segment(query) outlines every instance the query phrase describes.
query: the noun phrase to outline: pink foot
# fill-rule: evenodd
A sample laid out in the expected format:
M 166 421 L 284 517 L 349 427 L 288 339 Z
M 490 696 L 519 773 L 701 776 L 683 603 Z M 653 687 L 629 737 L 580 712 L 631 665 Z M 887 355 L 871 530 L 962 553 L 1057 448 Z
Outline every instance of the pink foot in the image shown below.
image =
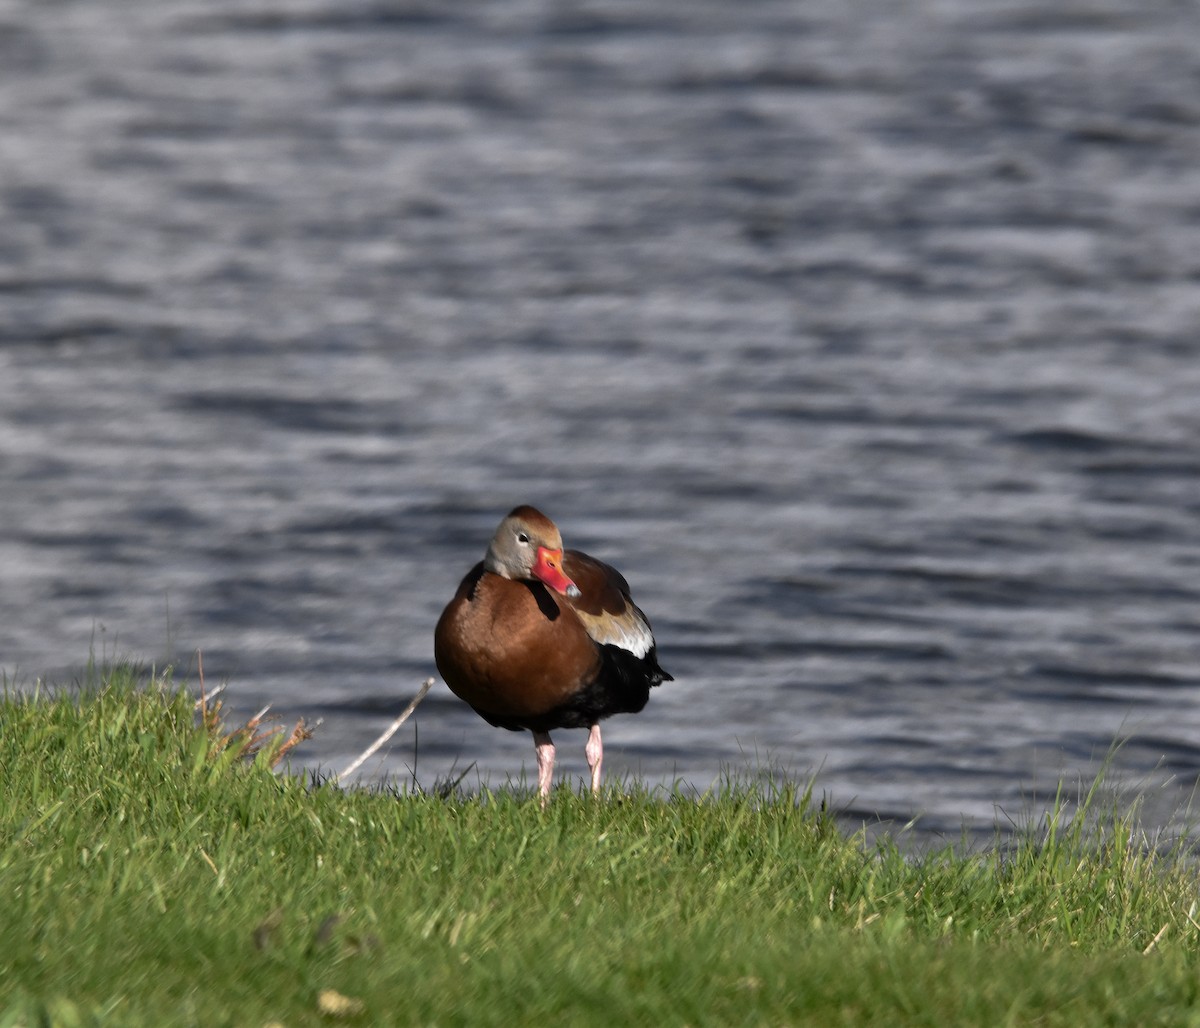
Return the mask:
M 585 750 L 591 773 L 591 786 L 593 794 L 599 793 L 602 767 L 603 759 L 603 749 L 599 724 L 592 724 Z
M 538 770 L 538 787 L 541 805 L 544 810 L 548 801 L 551 785 L 555 760 L 555 747 L 548 732 L 533 732 Z

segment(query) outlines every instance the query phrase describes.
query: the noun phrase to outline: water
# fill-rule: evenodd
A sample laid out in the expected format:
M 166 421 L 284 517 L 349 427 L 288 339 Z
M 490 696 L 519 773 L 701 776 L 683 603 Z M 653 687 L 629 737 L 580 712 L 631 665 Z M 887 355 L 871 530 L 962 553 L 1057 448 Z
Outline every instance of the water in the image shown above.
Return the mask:
M 676 676 L 641 715 L 607 722 L 607 769 L 705 787 L 721 769 L 774 763 L 806 775 L 851 815 L 954 834 L 1036 808 L 1061 778 L 1090 777 L 1116 736 L 1132 734 L 1118 767 L 1151 784 L 1168 812 L 1200 775 L 1200 401 L 1200 61 L 1193 8 L 1164 2 L 813 4 L 467 2 L 463 3 L 0 1 L 0 667 L 19 681 L 70 680 L 90 649 L 176 663 L 194 681 L 194 651 L 237 708 L 325 719 L 303 758 L 336 769 L 367 745 L 432 671 L 432 624 L 506 510 L 531 501 L 558 520 L 568 543 L 619 565 L 654 623 L 664 666 Z M 533 764 L 529 737 L 491 729 L 439 686 L 370 772 L 434 782 L 456 765 L 497 785 Z M 583 774 L 583 733 L 561 733 L 560 768 Z

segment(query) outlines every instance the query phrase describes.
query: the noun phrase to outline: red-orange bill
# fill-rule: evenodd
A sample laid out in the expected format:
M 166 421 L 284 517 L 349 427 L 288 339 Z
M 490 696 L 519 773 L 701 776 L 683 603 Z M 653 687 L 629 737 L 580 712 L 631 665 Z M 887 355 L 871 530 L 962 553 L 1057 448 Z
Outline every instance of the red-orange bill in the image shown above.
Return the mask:
M 537 551 L 537 561 L 533 569 L 534 576 L 551 588 L 560 593 L 574 598 L 580 596 L 580 591 L 573 581 L 562 572 L 562 549 L 551 550 L 545 547 L 539 547 Z

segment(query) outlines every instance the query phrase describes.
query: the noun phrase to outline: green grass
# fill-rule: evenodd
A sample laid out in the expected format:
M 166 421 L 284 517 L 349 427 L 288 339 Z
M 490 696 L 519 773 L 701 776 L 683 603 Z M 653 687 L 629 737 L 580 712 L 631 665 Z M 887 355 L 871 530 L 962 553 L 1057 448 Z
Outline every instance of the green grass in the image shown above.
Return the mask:
M 1200 940 L 1197 871 L 1180 849 L 1162 854 L 1140 837 L 1132 815 L 1103 810 L 1094 790 L 1071 818 L 1064 804 L 1014 842 L 968 856 L 946 851 L 917 858 L 846 835 L 796 787 L 746 784 L 700 798 L 626 787 L 596 800 L 561 786 L 544 812 L 527 796 L 499 790 L 447 799 L 317 785 L 269 770 L 273 742 L 251 763 L 238 759 L 217 725 L 197 726 L 191 697 L 166 681 L 141 682 L 130 668 L 117 668 L 79 695 L 6 696 L 0 713 L 0 1025 L 524 1024 L 1200 1024 Z M 344 997 L 348 1009 L 321 1011 L 326 989 Z

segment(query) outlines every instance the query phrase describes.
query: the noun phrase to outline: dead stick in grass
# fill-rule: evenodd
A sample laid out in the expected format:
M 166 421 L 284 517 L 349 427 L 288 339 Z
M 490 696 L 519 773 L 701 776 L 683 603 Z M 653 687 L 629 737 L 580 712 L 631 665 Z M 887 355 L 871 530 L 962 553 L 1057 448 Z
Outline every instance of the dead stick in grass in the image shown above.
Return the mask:
M 201 698 L 195 701 L 194 705 L 194 709 L 204 714 L 207 712 L 207 706 L 208 702 L 214 699 L 227 688 L 227 683 L 222 683 L 206 694 L 202 693 Z
M 422 685 L 418 693 L 406 708 L 375 742 L 337 776 L 337 781 L 342 781 L 351 775 L 387 741 L 403 724 L 411 715 L 418 705 L 424 698 L 434 684 L 434 678 L 427 678 Z

